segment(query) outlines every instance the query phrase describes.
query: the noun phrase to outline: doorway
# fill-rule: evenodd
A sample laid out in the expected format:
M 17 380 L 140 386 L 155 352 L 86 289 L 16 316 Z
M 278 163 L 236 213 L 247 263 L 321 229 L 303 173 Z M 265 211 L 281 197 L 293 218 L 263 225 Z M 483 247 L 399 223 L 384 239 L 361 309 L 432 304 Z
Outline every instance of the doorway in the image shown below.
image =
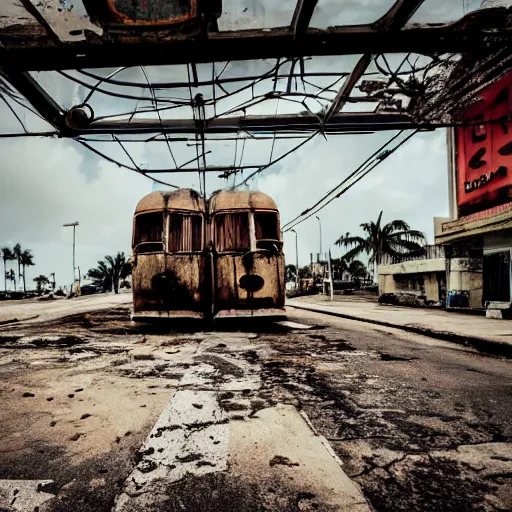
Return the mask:
M 510 302 L 510 250 L 493 252 L 489 254 L 484 254 L 483 261 L 483 280 L 484 284 L 483 297 L 484 303 L 488 301 L 505 302 Z

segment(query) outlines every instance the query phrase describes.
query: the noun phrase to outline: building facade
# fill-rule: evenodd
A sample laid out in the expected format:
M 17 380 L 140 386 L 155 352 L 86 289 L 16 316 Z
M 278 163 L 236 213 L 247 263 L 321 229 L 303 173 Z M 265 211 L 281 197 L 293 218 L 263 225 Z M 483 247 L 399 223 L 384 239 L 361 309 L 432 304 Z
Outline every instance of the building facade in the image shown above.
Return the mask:
M 469 307 L 495 310 L 509 309 L 511 304 L 512 277 L 511 266 L 512 240 L 512 72 L 481 92 L 480 99 L 465 112 L 463 118 L 467 126 L 449 130 L 448 136 L 449 156 L 449 181 L 450 219 L 436 219 L 435 228 L 436 243 L 445 246 L 447 262 L 447 289 L 464 291 L 469 296 Z
M 474 102 L 461 116 L 464 126 L 448 129 L 448 184 L 450 208 L 450 218 L 434 218 L 435 238 L 436 246 L 426 249 L 426 257 L 418 261 L 387 262 L 379 267 L 379 293 L 415 293 L 429 302 L 444 303 L 450 308 L 480 309 L 488 311 L 488 316 L 501 317 L 503 311 L 511 309 L 512 295 L 512 72 L 481 91 L 478 101 Z

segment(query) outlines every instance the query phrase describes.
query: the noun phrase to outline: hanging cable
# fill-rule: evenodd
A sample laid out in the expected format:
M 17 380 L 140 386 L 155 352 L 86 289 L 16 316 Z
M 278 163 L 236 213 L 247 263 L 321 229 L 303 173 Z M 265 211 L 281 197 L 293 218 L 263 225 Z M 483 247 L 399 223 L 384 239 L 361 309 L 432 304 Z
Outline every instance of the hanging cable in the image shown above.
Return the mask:
M 154 88 L 151 87 L 150 89 L 158 117 L 162 132 L 163 136 L 165 133 L 162 120 L 160 113 L 158 109 L 158 102 L 155 95 Z M 176 160 L 172 151 L 170 143 L 166 137 L 166 141 L 168 149 L 173 161 L 176 168 L 178 167 Z M 144 66 L 140 67 L 149 86 L 151 83 L 146 72 Z
M 273 165 L 286 157 L 293 152 L 297 150 L 311 140 L 319 133 L 318 129 L 317 131 L 313 132 L 309 137 L 293 148 L 289 151 L 284 154 L 280 157 L 266 165 L 261 167 L 257 170 L 251 174 L 244 180 L 233 188 L 237 188 L 244 185 L 245 185 L 254 177 Z
M 154 182 L 178 189 L 179 187 L 175 185 L 159 180 L 149 175 L 138 167 L 131 167 L 116 160 L 101 152 L 85 142 L 83 139 L 73 139 L 94 153 L 108 161 L 115 164 L 120 167 L 136 172 L 153 181 Z M 130 156 L 130 160 L 132 160 Z
M 312 210 L 322 203 L 326 199 L 331 195 L 341 186 L 358 173 L 363 169 L 379 154 L 391 143 L 399 137 L 403 132 L 402 130 L 396 134 L 384 144 L 381 146 L 347 177 L 343 181 L 328 192 L 313 205 L 301 213 L 296 217 L 281 227 L 284 229 L 290 224 L 291 224 L 301 217 L 308 214 Z
M 385 150 L 381 153 L 372 161 L 365 166 L 355 180 L 344 187 L 333 197 L 313 211 L 309 208 L 310 213 L 290 226 L 293 221 L 289 222 L 284 226 L 289 226 L 285 229 L 283 226 L 283 231 L 287 232 L 311 217 L 320 211 L 336 199 L 337 199 L 356 184 L 380 164 L 384 160 L 396 151 L 416 134 L 420 130 L 415 130 L 393 148 L 388 150 Z M 347 183 L 349 178 L 347 178 L 336 188 L 338 188 Z M 353 172 L 350 176 L 354 176 Z

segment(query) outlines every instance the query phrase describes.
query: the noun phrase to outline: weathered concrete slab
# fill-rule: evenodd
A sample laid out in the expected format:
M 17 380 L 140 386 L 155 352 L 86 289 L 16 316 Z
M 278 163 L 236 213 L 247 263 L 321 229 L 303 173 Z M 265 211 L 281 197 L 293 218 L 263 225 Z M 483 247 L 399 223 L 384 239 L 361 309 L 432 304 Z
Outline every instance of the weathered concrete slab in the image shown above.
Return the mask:
M 0 480 L 0 510 L 4 511 L 17 511 L 24 512 L 36 510 L 44 503 L 55 497 L 55 494 L 46 491 L 50 491 L 54 481 L 48 480 Z
M 228 428 L 226 415 L 219 407 L 215 392 L 206 391 L 179 390 L 175 393 L 146 440 L 139 454 L 140 460 L 125 484 L 124 492 L 118 497 L 114 511 L 144 510 L 150 506 L 154 506 L 165 494 L 160 489 L 181 480 L 186 476 L 201 476 L 209 473 L 227 470 L 228 456 Z
M 295 407 L 290 405 L 280 405 L 261 410 L 247 422 L 231 422 L 230 427 L 230 445 L 229 462 L 230 472 L 248 485 L 259 487 L 267 509 L 277 511 L 282 509 L 283 504 L 298 503 L 298 510 L 309 510 L 362 512 L 370 509 L 358 486 L 348 478 L 331 452 L 325 447 L 323 438 L 315 434 Z M 269 494 L 268 489 L 274 489 Z
M 343 472 L 339 460 L 324 437 L 318 435 L 294 406 L 286 405 L 265 408 L 265 400 L 257 398 L 261 385 L 259 364 L 243 360 L 238 352 L 256 351 L 246 340 L 234 337 L 222 344 L 202 343 L 195 354 L 194 363 L 181 379 L 178 389 L 156 423 L 139 453 L 140 460 L 125 484 L 123 492 L 116 500 L 114 512 L 167 511 L 205 512 L 210 511 L 236 512 L 300 510 L 367 512 L 369 508 L 360 490 Z

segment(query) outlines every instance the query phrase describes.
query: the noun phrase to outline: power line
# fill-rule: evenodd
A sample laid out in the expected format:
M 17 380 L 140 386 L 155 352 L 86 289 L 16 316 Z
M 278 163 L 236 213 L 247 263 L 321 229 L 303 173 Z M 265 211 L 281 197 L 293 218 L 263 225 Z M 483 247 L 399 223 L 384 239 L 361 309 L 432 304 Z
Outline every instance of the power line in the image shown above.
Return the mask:
M 273 161 L 268 164 L 261 167 L 248 176 L 247 178 L 240 183 L 233 188 L 236 188 L 245 185 L 254 177 L 273 165 L 277 163 L 289 155 L 297 150 L 305 144 L 314 138 L 319 132 L 318 130 L 313 132 L 309 137 L 296 146 Z
M 332 189 L 321 198 L 313 205 L 299 214 L 299 215 L 283 226 L 283 229 L 294 222 L 301 217 L 308 214 L 312 210 L 315 208 L 344 184 L 355 175 L 370 164 L 373 159 L 380 153 L 391 143 L 403 133 L 403 131 L 400 131 L 379 148 L 348 176 L 340 183 Z
M 393 148 L 389 150 L 385 150 L 372 160 L 368 159 L 366 164 L 361 166 L 341 183 L 336 188 L 336 190 L 349 181 L 350 177 L 353 177 L 357 171 L 361 169 L 362 171 L 357 178 L 346 186 L 326 202 L 315 210 L 311 211 L 314 207 L 307 210 L 309 214 L 300 220 L 292 224 L 296 219 L 302 217 L 303 214 L 287 224 L 283 227 L 283 231 L 287 232 L 317 213 L 343 194 L 357 183 L 379 165 L 384 160 L 392 154 L 403 145 L 420 130 L 415 130 L 398 144 Z M 332 191 L 316 204 L 317 205 L 333 193 Z M 387 146 L 391 140 L 385 145 Z M 285 230 L 285 226 L 289 226 Z

